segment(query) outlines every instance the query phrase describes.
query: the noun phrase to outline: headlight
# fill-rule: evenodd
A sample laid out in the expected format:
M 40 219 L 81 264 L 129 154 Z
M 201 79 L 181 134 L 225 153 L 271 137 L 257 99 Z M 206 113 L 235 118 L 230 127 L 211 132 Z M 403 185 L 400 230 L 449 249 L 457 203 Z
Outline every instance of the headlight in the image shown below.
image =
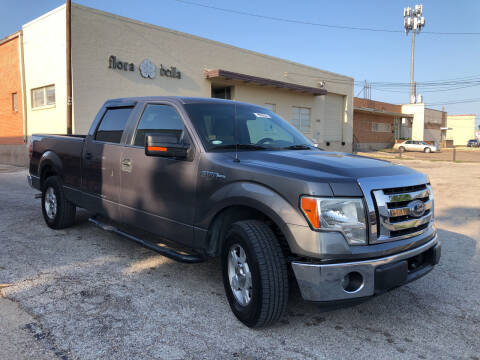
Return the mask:
M 356 198 L 321 198 L 305 196 L 301 198 L 301 209 L 312 227 L 321 231 L 321 229 L 342 232 L 350 245 L 367 245 L 366 222 L 365 213 L 362 199 Z

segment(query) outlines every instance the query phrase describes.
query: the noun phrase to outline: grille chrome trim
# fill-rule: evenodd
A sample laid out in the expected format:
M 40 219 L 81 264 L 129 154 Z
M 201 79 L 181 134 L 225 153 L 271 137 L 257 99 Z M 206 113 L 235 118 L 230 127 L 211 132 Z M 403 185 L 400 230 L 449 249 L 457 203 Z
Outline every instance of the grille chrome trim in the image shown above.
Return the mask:
M 400 208 L 388 209 L 388 214 L 386 214 L 386 216 L 393 217 L 406 216 L 411 215 L 411 209 L 408 207 L 404 207 Z M 433 205 L 433 201 L 429 200 L 424 203 L 425 205 L 425 209 L 426 211 L 431 209 Z
M 417 191 L 409 193 L 405 193 L 389 195 L 384 195 L 382 191 L 382 195 L 386 197 L 386 202 L 396 202 L 411 201 L 417 199 L 425 198 L 430 196 L 430 191 L 428 188 L 425 190 Z
M 375 244 L 399 240 L 418 236 L 434 227 L 434 207 L 433 192 L 429 183 L 428 177 L 424 174 L 412 171 L 411 173 L 402 175 L 360 178 L 357 180 L 365 197 L 368 223 L 369 223 L 369 244 Z M 382 217 L 387 218 L 390 223 L 391 212 L 406 207 L 406 204 L 398 204 L 398 207 L 393 206 L 387 207 L 388 201 L 385 201 L 383 207 L 374 196 L 375 191 L 380 191 L 382 195 L 389 198 L 395 196 L 409 194 L 409 198 L 403 201 L 409 201 L 416 200 L 411 196 L 420 196 L 419 199 L 423 199 L 427 208 L 425 215 L 431 220 L 417 228 L 413 227 L 411 232 L 405 233 L 408 229 L 400 230 L 403 234 L 395 236 L 390 236 L 390 231 L 383 226 Z M 411 221 L 410 214 L 394 216 L 404 216 Z M 421 196 L 428 191 L 428 199 Z M 413 191 L 408 192 L 408 188 L 412 188 Z M 398 219 L 397 223 L 403 221 L 403 219 Z M 386 190 L 387 194 L 383 194 L 383 190 Z
M 381 225 L 387 229 L 391 231 L 396 231 L 403 230 L 420 226 L 431 221 L 432 215 L 430 213 L 425 216 L 421 218 L 410 220 L 393 223 L 389 222 L 389 220 L 381 220 Z
M 414 191 L 410 193 L 406 192 L 393 195 L 386 195 L 383 190 L 377 190 L 373 191 L 373 198 L 376 203 L 378 211 L 379 226 L 377 232 L 377 238 L 375 242 L 379 242 L 392 241 L 412 237 L 420 234 L 426 231 L 430 227 L 421 225 L 433 223 L 433 193 L 430 185 L 426 185 L 426 189 Z M 419 218 L 412 216 L 410 208 L 406 207 L 395 208 L 395 203 L 403 203 L 413 201 L 419 199 L 424 200 L 426 214 Z M 407 232 L 400 235 L 397 234 L 398 231 Z M 400 217 L 408 217 L 405 219 L 397 219 Z M 409 228 L 413 231 L 408 232 Z

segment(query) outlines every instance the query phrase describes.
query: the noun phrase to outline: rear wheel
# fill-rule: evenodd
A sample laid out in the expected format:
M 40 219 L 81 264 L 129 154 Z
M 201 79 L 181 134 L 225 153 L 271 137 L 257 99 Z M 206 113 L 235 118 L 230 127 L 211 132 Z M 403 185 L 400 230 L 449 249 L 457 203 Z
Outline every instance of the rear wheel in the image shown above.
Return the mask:
M 431 148 L 427 147 L 424 149 L 425 154 L 426 153 L 430 153 L 431 152 Z
M 272 231 L 265 223 L 255 220 L 248 220 L 234 223 L 228 232 L 222 247 L 221 255 L 224 285 L 228 301 L 234 314 L 241 322 L 250 327 L 263 327 L 272 324 L 283 316 L 287 308 L 288 296 L 288 274 L 284 256 L 276 237 Z
M 44 184 L 42 194 L 42 211 L 45 222 L 51 229 L 63 229 L 74 224 L 76 212 L 76 206 L 67 200 L 64 193 L 61 180 L 58 176 L 52 176 L 47 178 Z
M 405 152 L 405 148 L 402 146 L 401 146 L 398 148 L 400 153 L 401 151 L 402 153 Z

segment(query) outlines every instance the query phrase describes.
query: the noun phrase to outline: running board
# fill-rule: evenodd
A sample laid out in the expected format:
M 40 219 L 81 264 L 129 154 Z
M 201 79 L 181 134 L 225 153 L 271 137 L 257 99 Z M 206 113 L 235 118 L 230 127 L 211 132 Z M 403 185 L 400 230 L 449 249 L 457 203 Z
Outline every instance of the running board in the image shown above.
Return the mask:
M 124 232 L 113 226 L 104 223 L 92 217 L 87 220 L 95 225 L 100 228 L 106 231 L 112 232 L 127 238 L 143 246 L 144 247 L 159 253 L 164 256 L 179 262 L 188 263 L 199 263 L 205 261 L 205 258 L 199 255 L 183 254 L 168 248 L 162 247 L 129 234 Z

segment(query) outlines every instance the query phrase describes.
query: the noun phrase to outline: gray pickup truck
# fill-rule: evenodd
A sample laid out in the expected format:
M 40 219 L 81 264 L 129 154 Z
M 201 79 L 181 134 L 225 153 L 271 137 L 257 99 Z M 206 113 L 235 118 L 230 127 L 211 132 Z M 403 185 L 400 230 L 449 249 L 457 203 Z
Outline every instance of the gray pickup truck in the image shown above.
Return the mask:
M 436 234 L 433 193 L 428 177 L 411 169 L 387 162 L 349 154 L 324 151 L 315 147 L 310 140 L 276 114 L 260 106 L 224 100 L 178 97 L 143 97 L 108 100 L 100 110 L 86 136 L 33 135 L 30 148 L 29 184 L 42 192 L 42 212 L 47 225 L 56 230 L 75 224 L 76 206 L 92 212 L 91 221 L 102 228 L 120 234 L 172 259 L 193 263 L 220 256 L 225 290 L 232 310 L 238 319 L 249 327 L 267 326 L 282 317 L 286 310 L 290 288 L 298 286 L 305 300 L 327 304 L 360 301 L 419 278 L 429 272 L 440 260 L 441 246 Z

